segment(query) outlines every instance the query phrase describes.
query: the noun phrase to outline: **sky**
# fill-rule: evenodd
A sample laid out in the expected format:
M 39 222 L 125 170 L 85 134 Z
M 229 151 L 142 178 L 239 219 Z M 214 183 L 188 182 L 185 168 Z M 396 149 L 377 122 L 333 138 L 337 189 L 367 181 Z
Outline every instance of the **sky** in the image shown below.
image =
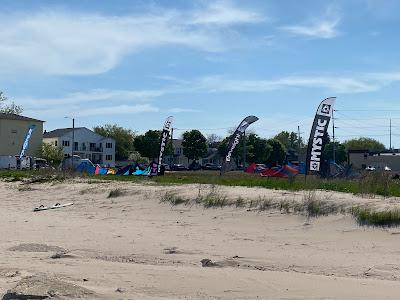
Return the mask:
M 313 117 L 319 103 L 326 97 L 337 96 L 335 116 L 336 138 L 341 141 L 360 136 L 376 138 L 389 147 L 389 123 L 392 118 L 392 146 L 400 149 L 400 102 L 398 98 L 400 85 L 399 45 L 398 30 L 400 23 L 400 1 L 392 0 L 305 0 L 301 1 L 279 0 L 218 0 L 214 1 L 198 0 L 119 0 L 109 1 L 75 0 L 64 1 L 48 0 L 0 0 L 0 89 L 12 100 L 24 107 L 23 115 L 44 120 L 46 131 L 71 126 L 71 120 L 63 117 L 75 117 L 77 126 L 92 127 L 112 123 L 142 133 L 149 129 L 161 129 L 166 117 L 173 115 L 176 135 L 197 127 L 206 135 L 214 133 L 223 137 L 247 115 L 256 115 L 261 119 L 250 128 L 262 137 L 271 137 L 283 130 L 297 131 L 299 125 L 302 137 L 308 137 Z

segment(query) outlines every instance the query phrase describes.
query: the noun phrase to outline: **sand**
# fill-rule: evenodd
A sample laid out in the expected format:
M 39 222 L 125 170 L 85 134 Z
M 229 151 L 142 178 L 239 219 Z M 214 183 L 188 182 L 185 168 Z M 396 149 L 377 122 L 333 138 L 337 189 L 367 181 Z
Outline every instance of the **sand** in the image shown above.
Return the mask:
M 28 184 L 0 182 L 0 295 L 7 299 L 16 294 L 33 295 L 58 299 L 316 299 L 400 299 L 400 228 L 383 229 L 358 226 L 351 216 L 340 214 L 311 219 L 302 215 L 281 213 L 275 210 L 262 211 L 232 206 L 206 209 L 198 205 L 181 205 L 172 207 L 167 203 L 160 203 L 160 197 L 169 191 L 191 199 L 207 192 L 213 187 L 196 185 L 176 186 L 161 186 L 115 182 L 90 182 L 76 180 L 60 183 L 42 183 Z M 216 191 L 234 202 L 240 196 L 246 201 L 261 199 L 300 201 L 308 194 L 304 192 L 277 191 L 257 188 L 229 187 L 218 187 Z M 370 198 L 330 192 L 318 192 L 313 196 L 349 207 L 353 205 L 366 205 L 380 209 L 399 206 L 400 198 Z M 58 203 L 74 202 L 74 206 L 33 213 L 33 208 L 41 204 L 51 205 Z M 114 198 L 107 198 L 111 189 L 120 188 L 124 195 Z

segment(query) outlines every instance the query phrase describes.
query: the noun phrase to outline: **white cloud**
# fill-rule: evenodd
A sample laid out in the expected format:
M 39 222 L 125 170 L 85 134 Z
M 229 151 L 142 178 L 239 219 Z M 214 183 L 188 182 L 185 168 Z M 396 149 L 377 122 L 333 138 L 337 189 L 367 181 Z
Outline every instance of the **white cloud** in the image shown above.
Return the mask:
M 117 114 L 141 112 L 158 112 L 160 108 L 154 105 L 156 99 L 160 98 L 165 102 L 161 97 L 170 95 L 200 93 L 249 92 L 259 93 L 292 88 L 320 89 L 333 94 L 347 94 L 373 92 L 400 81 L 400 72 L 349 74 L 344 75 L 340 74 L 320 75 L 286 76 L 275 79 L 233 79 L 222 76 L 208 76 L 191 80 L 183 80 L 173 79 L 174 85 L 157 90 L 111 90 L 99 89 L 72 93 L 63 97 L 46 99 L 38 98 L 19 98 L 15 99 L 19 104 L 26 108 L 26 112 L 36 116 L 43 116 L 54 115 L 61 116 L 78 112 L 85 115 L 108 114 Z M 174 107 L 166 110 L 171 113 L 195 113 L 200 111 L 195 109 L 182 107 Z
M 29 105 L 33 106 L 42 105 L 67 105 L 83 103 L 96 102 L 111 102 L 115 101 L 122 102 L 144 102 L 149 101 L 154 98 L 161 96 L 166 93 L 166 91 L 160 90 L 119 90 L 97 89 L 92 90 L 84 91 L 67 94 L 68 95 L 61 97 L 47 98 L 18 98 L 18 102 L 24 105 Z
M 336 11 L 331 6 L 326 9 L 325 14 L 320 18 L 317 19 L 315 18 L 303 24 L 301 24 L 286 26 L 281 27 L 281 29 L 290 33 L 296 35 L 304 36 L 312 38 L 329 39 L 337 37 L 339 34 L 337 27 L 340 22 L 340 17 Z
M 110 115 L 133 114 L 140 113 L 158 112 L 159 108 L 156 107 L 151 104 L 137 104 L 135 105 L 121 105 L 109 106 L 93 108 L 88 108 L 80 110 L 76 112 L 76 116 L 81 117 L 83 116 Z
M 156 99 L 161 96 L 169 94 L 184 93 L 183 89 L 179 90 L 173 88 L 162 90 L 115 90 L 97 89 L 72 93 L 62 97 L 57 97 L 45 99 L 41 98 L 18 98 L 17 102 L 26 108 L 25 113 L 36 116 L 40 118 L 45 118 L 49 116 L 56 117 L 62 117 L 66 115 L 78 116 L 113 115 L 158 112 L 163 110 L 172 113 L 192 113 L 200 111 L 194 109 L 177 107 L 167 109 L 163 109 L 157 105 L 154 104 Z
M 335 37 L 339 34 L 336 28 L 338 24 L 339 20 L 331 20 L 333 21 L 325 20 L 321 20 L 320 22 L 316 22 L 312 24 L 308 25 L 301 25 L 285 26 L 281 28 L 293 34 L 306 36 L 314 38 L 330 39 Z
M 388 73 L 375 73 L 355 74 L 351 76 L 338 74 L 328 75 L 298 76 L 289 76 L 276 79 L 249 80 L 231 79 L 221 76 L 209 76 L 198 79 L 196 82 L 191 84 L 192 88 L 200 91 L 217 92 L 263 92 L 288 88 L 311 88 L 324 89 L 330 92 L 347 94 L 356 93 L 371 92 L 379 90 L 385 86 L 400 81 L 400 72 L 390 72 Z
M 126 55 L 149 48 L 173 45 L 209 52 L 218 52 L 227 49 L 229 36 L 219 29 L 219 25 L 227 25 L 237 23 L 251 23 L 261 18 L 258 14 L 238 8 L 229 2 L 217 2 L 207 7 L 187 12 L 161 9 L 135 15 L 115 16 L 58 10 L 44 10 L 27 13 L 0 14 L 0 73 L 10 73 L 31 71 L 36 74 L 67 75 L 86 75 L 104 73 L 117 66 Z
M 180 108 L 173 108 L 166 110 L 171 113 L 178 113 L 195 112 L 202 112 L 199 110 L 194 109 Z
M 245 9 L 234 5 L 229 1 L 216 1 L 211 3 L 210 3 L 206 10 L 201 10 L 193 14 L 193 18 L 191 22 L 193 24 L 218 25 L 222 26 L 229 25 L 245 23 L 255 23 L 265 21 L 265 17 L 256 12 Z
M 0 16 L 0 38 L 2 42 L 0 49 L 0 69 L 11 71 L 16 69 L 29 70 L 41 73 L 79 75 L 96 74 L 108 71 L 117 65 L 124 55 L 148 47 L 154 47 L 172 44 L 180 45 L 208 51 L 217 51 L 222 49 L 220 42 L 211 35 L 207 35 L 200 30 L 188 30 L 176 23 L 175 17 L 172 13 L 159 16 L 143 16 L 113 17 L 98 15 L 85 15 L 59 11 L 57 12 L 39 12 L 29 15 L 9 16 Z

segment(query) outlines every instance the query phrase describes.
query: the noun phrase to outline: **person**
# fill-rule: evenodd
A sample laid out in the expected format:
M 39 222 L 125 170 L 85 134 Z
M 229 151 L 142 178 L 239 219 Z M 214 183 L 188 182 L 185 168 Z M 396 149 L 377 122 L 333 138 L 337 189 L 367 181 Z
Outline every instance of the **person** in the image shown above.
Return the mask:
M 158 175 L 162 175 L 161 176 L 165 174 L 165 166 L 162 164 L 160 167 L 160 171 Z
M 131 176 L 133 174 L 134 170 L 133 166 L 131 165 L 129 169 L 129 176 Z

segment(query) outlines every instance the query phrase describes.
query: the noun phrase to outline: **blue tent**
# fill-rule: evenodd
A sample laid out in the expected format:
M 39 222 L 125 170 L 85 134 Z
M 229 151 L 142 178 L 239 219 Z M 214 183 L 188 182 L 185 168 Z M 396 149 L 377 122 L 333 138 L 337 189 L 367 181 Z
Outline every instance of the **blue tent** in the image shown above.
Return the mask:
M 95 174 L 95 171 L 96 167 L 88 161 L 83 160 L 78 166 L 77 165 L 76 171 L 81 173 L 94 174 Z

